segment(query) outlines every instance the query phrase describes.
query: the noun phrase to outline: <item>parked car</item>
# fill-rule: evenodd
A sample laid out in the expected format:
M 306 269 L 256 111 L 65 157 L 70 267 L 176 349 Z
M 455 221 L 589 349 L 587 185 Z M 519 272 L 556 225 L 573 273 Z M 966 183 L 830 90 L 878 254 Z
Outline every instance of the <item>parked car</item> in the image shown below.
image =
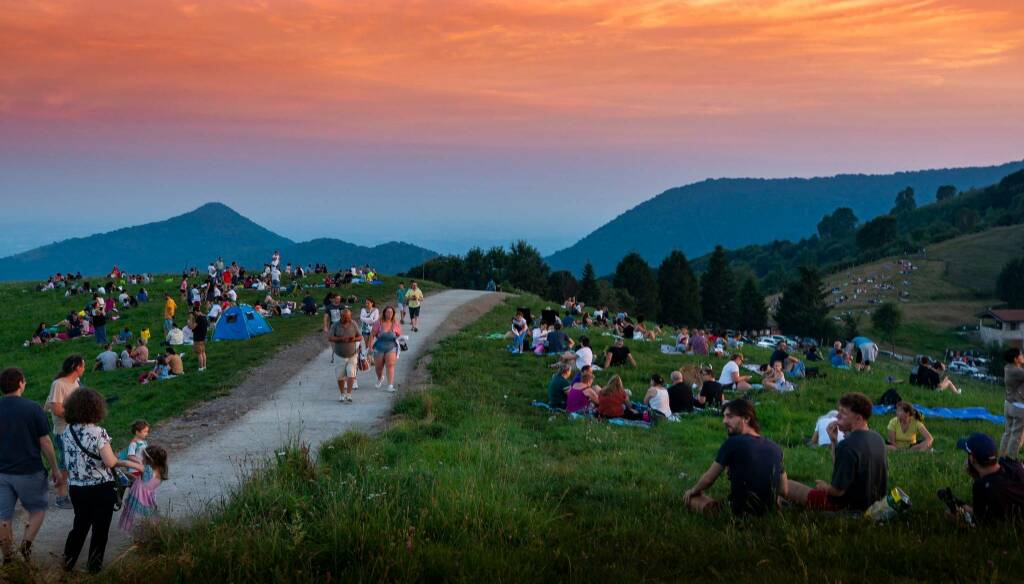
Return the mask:
M 951 372 L 967 375 L 975 375 L 980 372 L 978 368 L 959 361 L 956 361 L 949 364 L 948 369 Z
M 755 343 L 756 347 L 767 348 L 775 348 L 777 341 L 772 337 L 759 337 Z

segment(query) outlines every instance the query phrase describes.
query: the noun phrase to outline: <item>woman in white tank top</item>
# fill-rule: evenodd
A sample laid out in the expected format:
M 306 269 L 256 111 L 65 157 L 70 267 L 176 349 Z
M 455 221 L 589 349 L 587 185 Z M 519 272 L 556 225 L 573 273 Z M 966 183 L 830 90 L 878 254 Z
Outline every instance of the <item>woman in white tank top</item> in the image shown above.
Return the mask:
M 655 373 L 651 377 L 651 386 L 648 390 L 644 398 L 644 403 L 654 410 L 659 412 L 668 417 L 672 415 L 669 403 L 669 395 L 667 390 L 664 386 L 664 381 L 660 374 Z

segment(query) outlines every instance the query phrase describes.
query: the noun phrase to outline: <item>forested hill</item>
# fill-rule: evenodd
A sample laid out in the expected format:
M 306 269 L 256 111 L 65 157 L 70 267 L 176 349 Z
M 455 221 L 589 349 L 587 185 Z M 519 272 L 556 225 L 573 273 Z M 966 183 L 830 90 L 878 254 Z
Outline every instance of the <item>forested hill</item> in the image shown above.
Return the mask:
M 964 192 L 945 192 L 942 200 L 919 206 L 912 200 L 892 214 L 882 215 L 863 222 L 843 208 L 819 219 L 818 234 L 795 241 L 777 241 L 725 250 L 725 256 L 734 269 L 752 272 L 762 280 L 764 290 L 770 292 L 778 290 L 799 266 L 813 266 L 826 271 L 839 268 L 846 268 L 888 256 L 917 251 L 960 236 L 983 233 L 997 227 L 1024 224 L 1024 171 L 1019 171 L 1005 177 L 993 185 Z M 1008 239 L 1003 253 L 987 261 L 986 282 L 963 283 L 963 287 L 990 292 L 995 283 L 993 279 L 1007 258 L 1019 256 L 1021 250 Z M 710 256 L 706 255 L 692 261 L 694 270 L 705 270 Z M 896 206 L 895 196 L 889 206 Z
M 589 258 L 598 274 L 612 273 L 620 259 L 631 251 L 636 251 L 651 264 L 656 265 L 675 248 L 692 258 L 704 254 L 719 244 L 731 249 L 778 240 L 797 240 L 812 235 L 821 217 L 840 207 L 850 207 L 862 221 L 890 212 L 897 192 L 909 187 L 917 193 L 917 204 L 932 202 L 940 185 L 951 185 L 960 191 L 987 186 L 1024 167 L 1024 160 L 995 166 L 929 170 L 880 175 L 847 174 L 824 178 L 751 179 L 713 179 L 669 190 L 631 209 L 591 233 L 575 244 L 546 258 L 552 270 L 567 269 L 579 274 Z
M 176 272 L 191 266 L 203 267 L 218 256 L 252 267 L 268 261 L 274 250 L 280 250 L 283 262 L 302 263 L 326 263 L 332 267 L 371 264 L 384 274 L 400 272 L 438 254 L 430 250 L 404 243 L 392 242 L 372 247 L 361 246 L 336 239 L 320 239 L 303 243 L 296 243 L 257 224 L 221 203 L 208 203 L 192 211 L 166 220 L 84 237 L 68 239 L 0 259 L 0 281 L 42 279 L 57 272 L 80 272 L 85 275 L 107 274 L 114 264 L 129 272 Z

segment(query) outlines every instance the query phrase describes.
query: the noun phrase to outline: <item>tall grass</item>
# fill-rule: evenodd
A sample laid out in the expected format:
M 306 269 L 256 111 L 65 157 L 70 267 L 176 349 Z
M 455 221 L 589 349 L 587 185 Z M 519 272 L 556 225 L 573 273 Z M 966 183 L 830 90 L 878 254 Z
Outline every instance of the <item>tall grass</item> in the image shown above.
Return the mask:
M 190 526 L 167 525 L 156 531 L 137 554 L 101 578 L 116 581 L 366 581 L 379 580 L 552 581 L 714 580 L 812 582 L 1014 581 L 1024 572 L 1020 532 L 1014 527 L 961 531 L 946 521 L 934 491 L 948 484 L 966 497 L 969 485 L 954 440 L 974 429 L 996 434 L 1002 428 L 983 422 L 927 420 L 936 440 L 935 453 L 890 453 L 890 481 L 912 495 L 913 510 L 891 523 L 875 526 L 858 517 L 787 510 L 762 519 L 737 521 L 727 513 L 716 517 L 695 516 L 681 507 L 681 495 L 709 465 L 725 435 L 717 415 L 696 415 L 648 430 L 567 419 L 529 406 L 529 400 L 544 397 L 549 360 L 507 353 L 504 342 L 481 339 L 485 333 L 505 329 L 512 309 L 525 301 L 517 298 L 441 344 L 430 365 L 434 385 L 428 392 L 405 395 L 396 405 L 397 422 L 376 439 L 350 432 L 325 444 L 316 462 L 297 444 L 241 488 L 228 501 Z M 766 435 L 783 445 L 789 477 L 808 482 L 830 476 L 829 452 L 803 445 L 816 420 L 845 391 L 859 390 L 875 398 L 885 390 L 884 371 L 866 374 L 830 370 L 826 379 L 804 381 L 794 395 L 758 395 L 758 412 Z M 640 368 L 623 371 L 627 386 L 640 394 L 653 370 L 664 374 L 693 358 L 661 355 L 655 343 L 632 343 Z M 997 388 L 971 384 L 959 398 L 901 386 L 904 397 L 929 405 L 983 405 L 995 411 L 1002 398 Z M 725 476 L 710 492 L 720 499 L 729 491 Z M 746 352 L 755 362 L 768 354 L 752 348 Z M 882 430 L 888 418 L 871 419 L 872 428 Z M 598 349 L 608 338 L 592 334 Z

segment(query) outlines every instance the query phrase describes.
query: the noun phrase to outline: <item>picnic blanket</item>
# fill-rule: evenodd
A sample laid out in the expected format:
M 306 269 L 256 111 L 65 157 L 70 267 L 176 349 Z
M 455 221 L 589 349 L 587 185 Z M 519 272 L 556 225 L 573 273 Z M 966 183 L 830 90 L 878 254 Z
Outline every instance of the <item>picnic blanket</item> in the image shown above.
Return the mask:
M 676 346 L 672 345 L 665 344 L 661 344 L 660 349 L 661 353 L 666 354 L 671 354 L 686 355 L 685 351 L 680 351 Z
M 651 423 L 635 420 L 628 420 L 620 418 L 606 419 L 609 424 L 620 426 L 629 426 L 650 429 Z M 531 406 L 546 410 L 555 413 L 566 413 L 564 409 L 556 408 L 551 407 L 547 402 L 537 400 L 531 401 Z M 574 412 L 566 416 L 571 420 L 594 419 L 599 419 L 588 412 Z M 645 407 L 638 404 L 639 407 Z
M 969 407 L 953 408 L 941 407 L 931 408 L 922 406 L 918 404 L 913 404 L 914 408 L 927 417 L 941 418 L 963 420 L 979 420 L 986 421 L 1001 425 L 1004 424 L 1004 416 L 991 414 L 988 410 L 983 407 Z M 873 414 L 886 414 L 892 411 L 895 407 L 890 405 L 881 406 L 877 405 L 872 408 Z

